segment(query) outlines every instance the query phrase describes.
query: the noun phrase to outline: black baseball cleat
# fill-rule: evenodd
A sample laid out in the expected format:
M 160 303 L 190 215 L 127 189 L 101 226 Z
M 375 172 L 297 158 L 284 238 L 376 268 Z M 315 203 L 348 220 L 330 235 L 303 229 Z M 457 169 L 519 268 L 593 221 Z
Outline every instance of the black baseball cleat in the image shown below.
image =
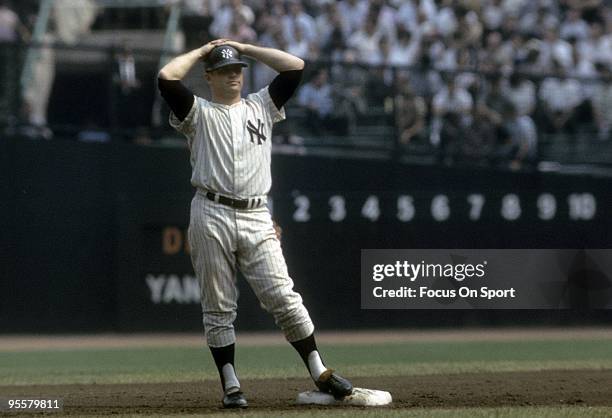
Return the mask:
M 328 369 L 321 374 L 319 378 L 315 383 L 319 390 L 323 392 L 332 394 L 337 399 L 350 395 L 352 392 L 353 387 L 351 382 L 336 373 L 332 369 Z
M 224 395 L 222 402 L 224 408 L 248 408 L 248 403 L 246 399 L 241 391 L 237 391 Z

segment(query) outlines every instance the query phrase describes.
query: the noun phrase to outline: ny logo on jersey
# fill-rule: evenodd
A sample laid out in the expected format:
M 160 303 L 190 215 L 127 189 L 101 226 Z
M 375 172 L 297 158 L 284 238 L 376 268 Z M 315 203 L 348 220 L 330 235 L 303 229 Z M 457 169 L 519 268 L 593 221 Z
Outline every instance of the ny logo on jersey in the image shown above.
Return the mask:
M 255 138 L 257 138 L 257 145 L 261 145 L 266 138 L 263 132 L 264 125 L 260 119 L 257 119 L 257 128 L 249 119 L 247 122 L 247 129 L 250 135 L 250 141 L 255 144 Z
M 222 57 L 225 59 L 228 59 L 233 57 L 233 51 L 229 49 L 225 49 L 221 50 Z

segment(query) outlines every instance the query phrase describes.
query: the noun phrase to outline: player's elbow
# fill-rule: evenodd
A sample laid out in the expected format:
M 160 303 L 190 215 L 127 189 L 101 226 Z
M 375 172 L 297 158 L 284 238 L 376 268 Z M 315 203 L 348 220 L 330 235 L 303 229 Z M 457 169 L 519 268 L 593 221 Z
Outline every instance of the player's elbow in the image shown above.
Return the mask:
M 158 73 L 158 78 L 164 80 L 170 80 L 171 78 L 171 76 L 168 71 L 164 68 L 162 68 Z
M 169 68 L 166 66 L 161 69 L 158 73 L 158 77 L 159 79 L 168 80 L 181 80 L 182 76 L 179 75 L 175 69 Z

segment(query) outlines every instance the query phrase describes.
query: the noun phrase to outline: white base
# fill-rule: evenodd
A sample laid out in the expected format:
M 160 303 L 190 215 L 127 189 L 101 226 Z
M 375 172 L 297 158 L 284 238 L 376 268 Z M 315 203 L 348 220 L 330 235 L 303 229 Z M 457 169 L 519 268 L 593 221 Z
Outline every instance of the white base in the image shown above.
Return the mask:
M 337 400 L 332 395 L 318 391 L 310 391 L 299 393 L 296 400 L 296 404 L 338 405 L 376 406 L 382 406 L 390 404 L 392 401 L 391 393 L 384 391 L 359 388 L 354 388 L 352 394 L 341 399 Z

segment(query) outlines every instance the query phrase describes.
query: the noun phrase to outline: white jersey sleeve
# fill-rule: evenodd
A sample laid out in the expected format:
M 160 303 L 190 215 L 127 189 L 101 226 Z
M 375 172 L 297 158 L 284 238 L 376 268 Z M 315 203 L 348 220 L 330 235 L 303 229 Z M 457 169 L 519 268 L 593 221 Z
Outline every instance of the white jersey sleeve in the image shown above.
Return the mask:
M 269 117 L 271 122 L 274 123 L 280 122 L 286 118 L 284 106 L 280 108 L 282 109 L 277 109 L 270 95 L 268 89 L 268 85 L 257 92 L 249 95 L 249 98 L 255 101 L 261 105 L 263 110 Z
M 197 126 L 200 122 L 200 118 L 202 105 L 200 101 L 203 99 L 194 96 L 193 104 L 189 112 L 183 121 L 180 121 L 172 111 L 170 113 L 169 122 L 171 126 L 179 132 L 186 136 L 190 144 L 193 140 L 197 131 Z

